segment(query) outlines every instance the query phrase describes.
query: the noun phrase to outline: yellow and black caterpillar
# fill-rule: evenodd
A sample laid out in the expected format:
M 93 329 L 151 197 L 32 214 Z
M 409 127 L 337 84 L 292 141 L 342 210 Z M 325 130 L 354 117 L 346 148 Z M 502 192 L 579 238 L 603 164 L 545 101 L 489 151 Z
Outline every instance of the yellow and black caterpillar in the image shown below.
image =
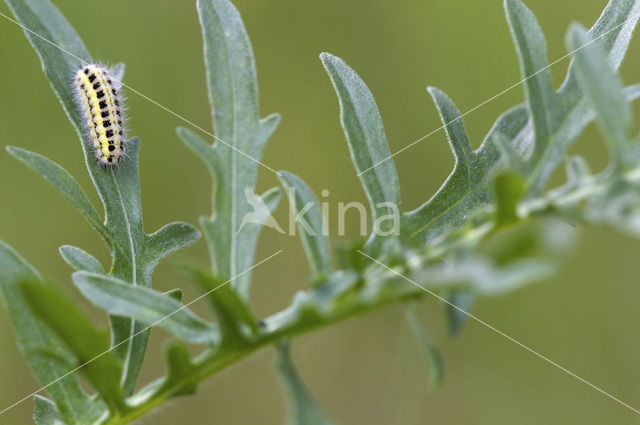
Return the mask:
M 90 64 L 77 71 L 74 80 L 79 107 L 85 118 L 89 136 L 93 144 L 95 155 L 101 165 L 116 165 L 125 153 L 124 142 L 125 142 L 122 107 L 118 94 L 118 90 L 105 68 L 95 64 Z

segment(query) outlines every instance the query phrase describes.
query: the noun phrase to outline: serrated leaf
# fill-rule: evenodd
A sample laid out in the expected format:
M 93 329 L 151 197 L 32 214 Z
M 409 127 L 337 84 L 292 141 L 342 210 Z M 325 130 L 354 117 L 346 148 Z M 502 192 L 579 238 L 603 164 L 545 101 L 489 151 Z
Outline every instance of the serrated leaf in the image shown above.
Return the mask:
M 628 156 L 629 143 L 632 137 L 633 119 L 630 105 L 623 92 L 623 84 L 598 44 L 594 42 L 583 27 L 578 24 L 574 24 L 570 27 L 567 37 L 567 48 L 571 51 L 576 51 L 574 68 L 581 88 L 596 112 L 597 120 L 605 136 L 609 143 L 614 162 L 618 165 L 623 165 L 636 159 Z
M 18 345 L 25 359 L 40 385 L 51 385 L 46 389 L 56 403 L 66 424 L 71 425 L 80 425 L 91 423 L 101 416 L 105 408 L 101 402 L 91 400 L 81 388 L 76 375 L 71 375 L 59 380 L 72 369 L 44 354 L 45 349 L 55 353 L 58 357 L 68 359 L 71 363 L 75 362 L 75 356 L 55 333 L 37 316 L 33 312 L 19 288 L 19 283 L 26 279 L 39 279 L 38 273 L 17 253 L 12 248 L 0 241 L 0 290 L 3 296 L 5 306 L 14 329 Z
M 429 375 L 427 385 L 428 392 L 432 394 L 438 389 L 444 376 L 444 364 L 441 356 L 437 348 L 431 343 L 421 322 L 415 310 L 415 306 L 413 302 L 409 302 L 405 304 L 405 317 L 409 325 L 409 327 L 424 356 L 429 368 Z
M 96 258 L 76 246 L 64 245 L 59 248 L 59 251 L 64 260 L 76 271 L 86 271 L 101 274 L 105 274 L 101 264 Z
M 289 345 L 288 341 L 282 341 L 276 344 L 276 368 L 285 398 L 287 405 L 287 414 L 286 425 L 332 425 L 333 423 L 321 410 L 299 377 L 292 363 L 289 352 Z
M 50 285 L 31 279 L 27 279 L 19 282 L 20 289 L 32 309 L 65 343 L 77 357 L 81 372 L 98 392 L 102 399 L 113 413 L 120 414 L 125 413 L 128 409 L 120 385 L 122 367 L 109 349 L 109 340 L 106 332 L 93 327 L 89 319 L 68 299 Z
M 324 220 L 320 205 L 312 190 L 297 176 L 286 171 L 279 171 L 279 178 L 289 199 L 291 209 L 295 216 L 299 216 L 297 223 L 301 238 L 314 278 L 319 279 L 326 276 L 332 272 L 330 247 L 328 236 L 323 224 Z
M 203 34 L 205 62 L 207 73 L 207 83 L 217 141 L 210 152 L 206 152 L 200 142 L 197 147 L 210 168 L 214 167 L 215 185 L 213 200 L 213 211 L 211 217 L 201 221 L 210 249 L 214 275 L 223 280 L 228 280 L 250 268 L 254 260 L 255 248 L 260 226 L 251 226 L 238 233 L 243 218 L 254 211 L 246 196 L 246 191 L 256 186 L 258 166 L 265 144 L 279 122 L 279 116 L 272 115 L 264 119 L 259 117 L 257 80 L 253 52 L 241 18 L 235 7 L 227 0 L 198 0 L 197 5 Z M 250 273 L 244 273 L 232 282 L 232 287 L 248 300 Z M 197 139 L 186 137 L 186 142 L 192 148 L 196 147 L 192 142 Z
M 131 317 L 145 326 L 157 326 L 162 328 L 185 341 L 203 344 L 216 344 L 218 340 L 218 334 L 214 327 L 198 317 L 190 310 L 173 298 L 148 288 L 130 285 L 116 278 L 87 272 L 75 272 L 73 276 L 74 283 L 81 293 L 95 305 L 105 310 L 113 315 Z
M 400 195 L 397 173 L 389 149 L 380 114 L 372 94 L 359 76 L 341 59 L 327 53 L 321 53 L 320 58 L 330 78 L 339 99 L 341 121 L 348 143 L 351 157 L 368 199 L 373 220 L 378 221 L 381 217 L 395 214 L 399 205 Z M 380 249 L 376 242 L 375 233 L 369 243 L 374 251 Z M 390 229 L 381 229 L 386 232 Z

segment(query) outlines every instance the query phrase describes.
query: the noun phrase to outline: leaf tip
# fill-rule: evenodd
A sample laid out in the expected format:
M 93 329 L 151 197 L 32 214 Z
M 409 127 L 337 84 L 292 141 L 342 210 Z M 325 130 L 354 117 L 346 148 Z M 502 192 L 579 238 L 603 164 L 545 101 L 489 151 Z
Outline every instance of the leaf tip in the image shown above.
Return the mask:
M 566 46 L 570 49 L 572 54 L 576 53 L 583 48 L 592 41 L 592 40 L 588 33 L 586 28 L 581 24 L 577 22 L 572 22 L 569 27 L 566 37 Z

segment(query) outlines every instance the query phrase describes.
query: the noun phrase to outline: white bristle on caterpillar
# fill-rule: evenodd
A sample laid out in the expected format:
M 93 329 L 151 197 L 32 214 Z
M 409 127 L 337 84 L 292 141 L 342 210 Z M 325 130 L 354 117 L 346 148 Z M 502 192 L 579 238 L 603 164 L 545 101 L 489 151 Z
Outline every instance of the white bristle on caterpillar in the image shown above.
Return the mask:
M 88 64 L 76 72 L 74 79 L 78 106 L 85 119 L 89 137 L 93 144 L 96 158 L 100 164 L 108 166 L 117 164 L 125 153 L 124 143 L 125 141 L 122 106 L 118 94 L 118 90 L 105 68 L 95 64 Z

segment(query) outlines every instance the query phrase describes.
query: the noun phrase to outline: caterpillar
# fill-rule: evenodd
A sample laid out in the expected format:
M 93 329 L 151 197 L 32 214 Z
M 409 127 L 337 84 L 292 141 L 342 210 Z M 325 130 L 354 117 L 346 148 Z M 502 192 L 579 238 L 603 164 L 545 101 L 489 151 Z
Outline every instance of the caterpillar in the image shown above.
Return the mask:
M 121 158 L 125 154 L 124 143 L 125 139 L 123 121 L 123 113 L 118 94 L 118 90 L 105 68 L 95 64 L 89 64 L 77 71 L 74 78 L 76 93 L 76 98 L 80 112 L 84 115 L 88 134 L 92 142 L 96 158 L 101 165 L 108 166 L 113 166 L 118 164 Z

